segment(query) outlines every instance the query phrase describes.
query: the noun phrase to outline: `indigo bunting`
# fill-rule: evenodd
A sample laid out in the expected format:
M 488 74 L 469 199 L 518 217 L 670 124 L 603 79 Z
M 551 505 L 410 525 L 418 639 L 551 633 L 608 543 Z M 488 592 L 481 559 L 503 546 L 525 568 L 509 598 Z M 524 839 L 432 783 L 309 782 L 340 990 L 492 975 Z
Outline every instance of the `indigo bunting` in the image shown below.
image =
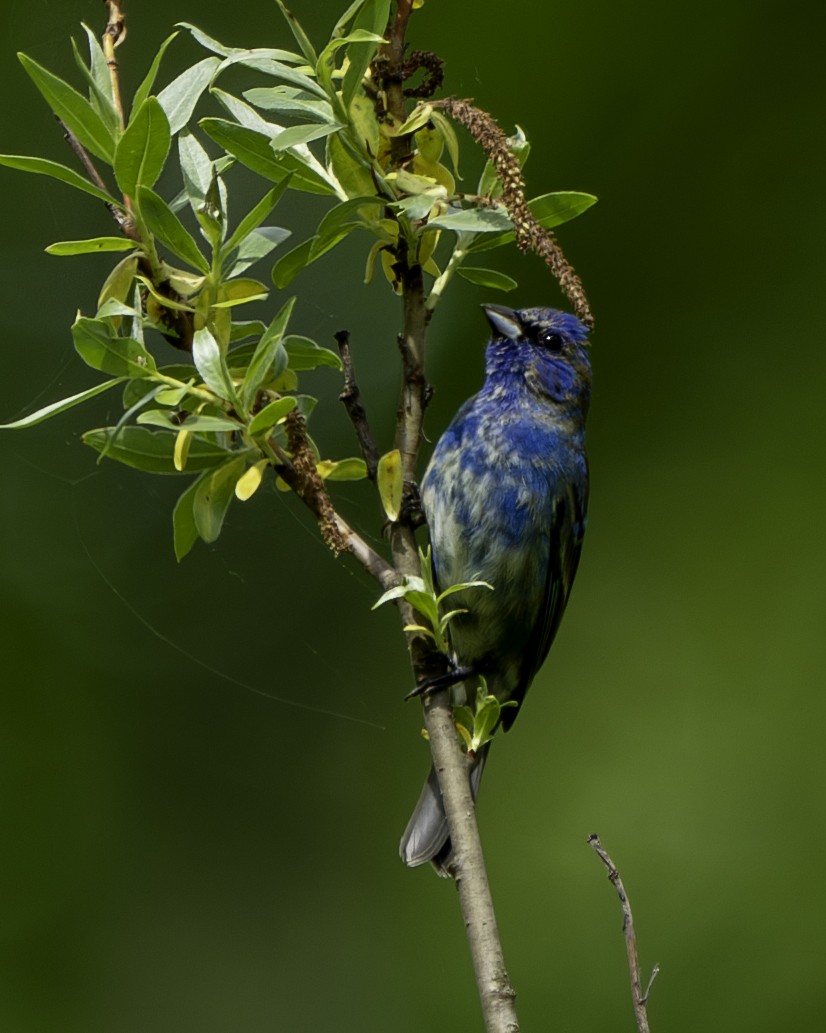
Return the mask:
M 583 433 L 590 399 L 591 372 L 584 326 L 575 316 L 549 308 L 510 309 L 490 304 L 484 308 L 493 333 L 486 354 L 486 377 L 480 392 L 463 404 L 436 446 L 422 482 L 422 506 L 429 525 L 435 581 L 442 589 L 458 583 L 484 579 L 494 587 L 468 589 L 451 597 L 451 605 L 469 610 L 453 618 L 449 627 L 453 663 L 458 670 L 484 676 L 488 689 L 501 703 L 516 702 L 501 711 L 501 728 L 510 729 L 528 688 L 547 655 L 562 618 L 577 568 L 586 522 L 588 470 Z M 452 853 L 436 772 L 432 770 L 400 844 L 401 858 L 411 867 L 431 860 L 439 873 L 447 876 Z M 470 766 L 471 787 L 475 798 L 490 743 L 478 750 Z M 452 689 L 452 703 L 467 703 L 469 677 Z

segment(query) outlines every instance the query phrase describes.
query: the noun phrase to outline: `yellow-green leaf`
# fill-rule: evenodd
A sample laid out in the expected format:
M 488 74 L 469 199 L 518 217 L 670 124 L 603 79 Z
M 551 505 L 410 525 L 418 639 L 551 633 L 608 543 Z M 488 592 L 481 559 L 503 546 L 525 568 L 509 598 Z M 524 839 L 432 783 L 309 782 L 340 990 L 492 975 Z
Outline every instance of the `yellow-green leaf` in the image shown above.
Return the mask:
M 378 463 L 377 474 L 377 483 L 381 501 L 386 515 L 391 522 L 395 522 L 400 515 L 403 497 L 403 477 L 400 450 L 395 449 L 381 456 Z

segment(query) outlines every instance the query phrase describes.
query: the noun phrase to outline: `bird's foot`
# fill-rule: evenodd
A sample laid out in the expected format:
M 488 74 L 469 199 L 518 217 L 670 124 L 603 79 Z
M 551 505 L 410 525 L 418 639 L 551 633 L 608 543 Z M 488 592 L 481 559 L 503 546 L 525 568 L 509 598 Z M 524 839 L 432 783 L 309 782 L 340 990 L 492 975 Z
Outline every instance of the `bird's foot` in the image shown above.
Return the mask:
M 437 691 L 449 688 L 475 675 L 474 669 L 470 667 L 460 667 L 452 665 L 450 670 L 446 673 L 426 680 L 417 686 L 403 698 L 407 701 Z

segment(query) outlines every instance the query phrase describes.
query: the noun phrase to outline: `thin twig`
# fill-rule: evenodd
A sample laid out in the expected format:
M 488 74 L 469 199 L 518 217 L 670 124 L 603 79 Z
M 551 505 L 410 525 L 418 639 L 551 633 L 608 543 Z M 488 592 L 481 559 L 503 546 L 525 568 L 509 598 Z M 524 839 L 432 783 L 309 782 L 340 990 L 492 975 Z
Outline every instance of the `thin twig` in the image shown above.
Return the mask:
M 340 330 L 334 334 L 341 355 L 344 377 L 344 387 L 339 396 L 339 400 L 343 403 L 355 430 L 366 466 L 368 476 L 371 481 L 376 481 L 379 452 L 374 442 L 355 376 L 348 331 Z
M 125 125 L 125 120 L 120 89 L 118 64 L 115 54 L 115 48 L 123 42 L 126 36 L 125 18 L 122 8 L 121 0 L 105 0 L 108 11 L 108 17 L 107 24 L 102 36 L 102 46 L 109 71 L 112 90 L 113 103 L 123 129 Z
M 644 992 L 642 991 L 640 969 L 635 930 L 630 904 L 619 872 L 596 834 L 591 834 L 587 841 L 607 869 L 608 877 L 615 888 L 621 903 L 623 918 L 623 930 L 625 938 L 632 992 L 633 1007 L 639 1033 L 650 1033 L 647 1015 L 648 996 L 653 983 L 659 971 L 659 964 L 655 965 Z
M 108 188 L 87 151 L 61 119 L 56 119 L 66 140 L 84 169 L 90 180 L 102 191 L 109 193 Z M 122 233 L 129 238 L 140 243 L 133 217 L 116 203 L 106 201 L 106 206 Z

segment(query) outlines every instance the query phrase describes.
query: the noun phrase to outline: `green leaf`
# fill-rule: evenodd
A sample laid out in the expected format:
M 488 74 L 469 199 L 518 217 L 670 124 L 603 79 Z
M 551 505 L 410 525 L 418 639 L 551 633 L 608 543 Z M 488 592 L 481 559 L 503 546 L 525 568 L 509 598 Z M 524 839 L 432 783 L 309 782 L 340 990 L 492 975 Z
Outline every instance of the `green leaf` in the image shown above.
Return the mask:
M 123 303 L 125 307 L 131 291 L 138 264 L 138 256 L 133 254 L 122 259 L 115 266 L 108 275 L 101 288 L 98 299 L 98 309 L 102 308 L 110 300 Z M 98 313 L 98 318 L 104 318 Z M 135 310 L 131 309 L 133 315 Z
M 206 327 L 195 332 L 193 339 L 192 357 L 196 367 L 207 387 L 221 398 L 237 405 L 237 400 L 234 385 L 223 356 L 217 342 L 211 332 Z
M 303 91 L 324 98 L 325 94 L 321 86 L 304 72 L 284 63 L 284 58 L 291 60 L 299 56 L 284 51 L 264 48 L 258 48 L 250 50 L 240 50 L 222 59 L 217 75 L 233 65 L 238 64 L 257 70 L 280 79 L 297 87 Z
M 19 60 L 54 113 L 84 147 L 94 155 L 111 164 L 115 153 L 115 140 L 100 116 L 86 99 L 65 82 L 22 53 L 18 53 Z
M 594 196 L 586 193 L 567 191 L 546 194 L 529 201 L 528 207 L 541 226 L 547 230 L 573 219 L 591 207 L 598 199 Z M 467 250 L 475 252 L 495 248 L 512 242 L 515 238 L 515 233 L 511 230 L 494 236 L 487 236 L 473 242 Z
M 289 252 L 277 262 L 272 271 L 272 278 L 276 287 L 283 289 L 288 286 L 300 271 L 330 250 L 358 226 L 358 223 L 351 223 L 342 227 L 333 235 L 328 236 L 323 243 L 319 237 L 311 238 Z
M 199 538 L 194 516 L 194 499 L 201 479 L 208 474 L 201 474 L 182 494 L 177 501 L 173 511 L 173 538 L 175 555 L 178 562 L 189 552 Z
M 226 257 L 264 221 L 281 198 L 289 185 L 292 175 L 290 174 L 267 193 L 244 217 L 222 247 L 221 252 L 222 259 Z
M 220 43 L 192 24 L 184 22 L 178 22 L 175 27 L 186 29 L 198 43 L 206 49 L 223 56 L 227 56 L 233 53 L 235 49 L 226 46 Z
M 330 367 L 341 370 L 342 366 L 340 357 L 334 352 L 320 346 L 315 342 L 305 337 L 296 335 L 291 335 L 284 338 L 283 344 L 287 354 L 289 368 L 297 371 L 310 370 L 322 366 Z
M 0 165 L 36 174 L 46 175 L 65 183 L 74 188 L 83 191 L 108 203 L 117 203 L 114 197 L 100 189 L 88 180 L 70 168 L 59 163 L 36 157 L 13 155 L 0 155 Z
M 98 384 L 91 388 L 48 405 L 22 418 L 12 422 L 0 425 L 0 429 L 23 429 L 33 426 L 80 404 L 108 390 L 112 387 L 124 382 L 125 377 L 118 377 Z
M 57 242 L 46 247 L 45 251 L 49 254 L 59 256 L 67 256 L 80 254 L 106 252 L 119 252 L 137 249 L 141 246 L 134 241 L 121 237 L 100 237 L 83 240 Z
M 279 7 L 292 32 L 295 39 L 308 63 L 314 67 L 318 59 L 314 47 L 292 11 L 286 7 L 282 0 L 276 0 Z
M 456 175 L 459 179 L 459 148 L 458 139 L 452 123 L 442 112 L 437 109 L 433 109 L 431 113 L 431 120 L 441 134 Z
M 270 431 L 277 423 L 296 407 L 296 399 L 292 396 L 285 396 L 270 403 L 257 413 L 250 423 L 248 430 L 251 435 L 256 435 Z
M 378 50 L 378 42 L 374 39 L 366 42 L 350 42 L 347 51 L 348 65 L 342 84 L 342 97 L 345 108 L 348 108 L 363 79 L 369 65 Z M 352 39 L 360 29 L 374 35 L 381 36 L 388 24 L 390 4 L 388 0 L 366 0 L 355 18 L 350 35 Z
M 143 412 L 137 418 L 137 424 L 153 426 L 175 431 L 185 430 L 195 434 L 230 432 L 235 432 L 241 429 L 238 422 L 224 416 L 202 415 L 190 415 L 182 422 L 170 410 L 158 409 Z
M 196 213 L 204 203 L 213 181 L 213 163 L 208 154 L 193 134 L 187 132 L 179 134 L 178 141 L 179 157 L 186 196 L 192 208 Z
M 230 276 L 236 276 L 267 255 L 282 242 L 291 236 L 290 231 L 284 228 L 268 226 L 258 228 L 240 243 L 235 261 L 232 265 Z
M 337 461 L 329 460 L 323 460 L 316 464 L 318 473 L 324 480 L 339 481 L 355 481 L 365 479 L 367 475 L 367 467 L 363 458 L 352 457 Z
M 152 356 L 136 341 L 131 338 L 124 338 L 113 335 L 108 325 L 102 321 L 79 317 L 71 328 L 75 349 L 83 360 L 94 369 L 119 377 L 142 378 L 149 376 L 155 369 L 155 362 Z
M 170 132 L 174 135 L 186 126 L 201 95 L 212 79 L 221 63 L 218 57 L 208 57 L 187 69 L 178 76 L 157 95 L 157 100 L 165 112 L 169 123 Z
M 245 460 L 241 457 L 236 457 L 211 471 L 198 482 L 193 501 L 193 518 L 199 535 L 206 543 L 211 543 L 219 537 L 228 508 L 234 494 L 235 485 L 244 470 Z
M 458 274 L 471 283 L 496 290 L 509 291 L 515 289 L 518 285 L 517 281 L 503 273 L 491 269 L 466 267 L 461 266 L 457 270 Z
M 106 457 L 147 472 L 167 474 L 181 474 L 174 464 L 174 453 L 176 434 L 164 431 L 151 431 L 141 426 L 126 426 L 116 431 L 115 428 L 100 428 L 89 431 L 82 435 L 82 440 L 100 453 L 105 453 Z M 219 445 L 196 437 L 192 439 L 185 472 L 195 472 L 213 467 L 226 459 L 231 454 Z
M 292 96 L 296 91 L 292 88 L 279 86 L 266 88 L 252 88 L 243 92 L 243 97 L 252 105 L 262 110 L 275 112 L 293 118 L 331 124 L 337 122 L 330 103 L 319 98 L 310 99 Z
M 146 76 L 140 85 L 134 96 L 131 110 L 133 115 L 139 109 L 151 92 L 157 76 L 162 59 L 168 47 L 177 36 L 179 32 L 173 32 L 161 45 L 153 60 L 149 70 Z
M 140 213 L 152 233 L 166 248 L 205 275 L 210 273 L 210 264 L 201 252 L 192 236 L 162 198 L 147 186 L 139 186 L 137 196 Z
M 307 266 L 314 260 L 311 256 L 312 249 L 316 238 L 311 238 L 291 250 L 276 263 L 272 271 L 272 279 L 275 286 L 280 289 L 285 289 L 300 271 Z
M 403 496 L 403 477 L 401 459 L 401 454 L 397 448 L 379 457 L 377 472 L 377 484 L 381 501 L 387 518 L 392 522 L 397 521 L 401 511 Z
M 333 187 L 310 169 L 291 152 L 275 153 L 270 145 L 270 137 L 233 122 L 216 118 L 206 118 L 199 123 L 208 136 L 249 169 L 278 184 L 291 172 L 295 174 L 292 183 L 293 188 L 308 192 L 327 195 L 336 193 Z
M 260 387 L 268 381 L 273 372 L 279 349 L 283 352 L 282 341 L 296 300 L 293 296 L 283 306 L 264 333 L 257 345 L 247 368 L 242 389 L 242 398 L 245 409 L 251 406 Z M 286 353 L 284 353 L 285 359 L 284 366 L 286 366 Z
M 115 140 L 121 131 L 120 119 L 113 102 L 112 83 L 105 57 L 95 34 L 84 23 L 83 27 L 88 37 L 91 63 L 87 66 L 73 38 L 71 42 L 76 63 L 89 84 L 89 99 L 93 108 L 101 118 L 110 134 Z
M 269 292 L 265 285 L 254 279 L 243 278 L 226 281 L 219 289 L 218 295 L 219 299 L 212 304 L 212 309 L 217 310 L 231 308 L 254 301 L 266 299 Z
M 495 208 L 481 208 L 469 209 L 457 212 L 450 212 L 429 221 L 427 227 L 446 229 L 458 233 L 470 232 L 475 233 L 499 233 L 513 225 L 505 208 Z
M 124 194 L 133 198 L 139 185 L 151 187 L 160 175 L 165 163 L 170 147 L 171 139 L 168 120 L 162 107 L 154 97 L 149 97 L 131 119 L 118 144 L 114 160 L 114 169 L 117 181 Z
M 286 128 L 271 140 L 271 145 L 274 151 L 278 152 L 325 137 L 340 130 L 341 126 L 337 124 L 320 124 L 316 123 L 307 125 L 297 125 Z
M 363 160 L 355 156 L 343 141 L 342 134 L 335 134 L 327 137 L 327 156 L 329 165 L 348 198 L 363 196 L 370 194 L 375 190 L 375 184 L 368 164 Z

